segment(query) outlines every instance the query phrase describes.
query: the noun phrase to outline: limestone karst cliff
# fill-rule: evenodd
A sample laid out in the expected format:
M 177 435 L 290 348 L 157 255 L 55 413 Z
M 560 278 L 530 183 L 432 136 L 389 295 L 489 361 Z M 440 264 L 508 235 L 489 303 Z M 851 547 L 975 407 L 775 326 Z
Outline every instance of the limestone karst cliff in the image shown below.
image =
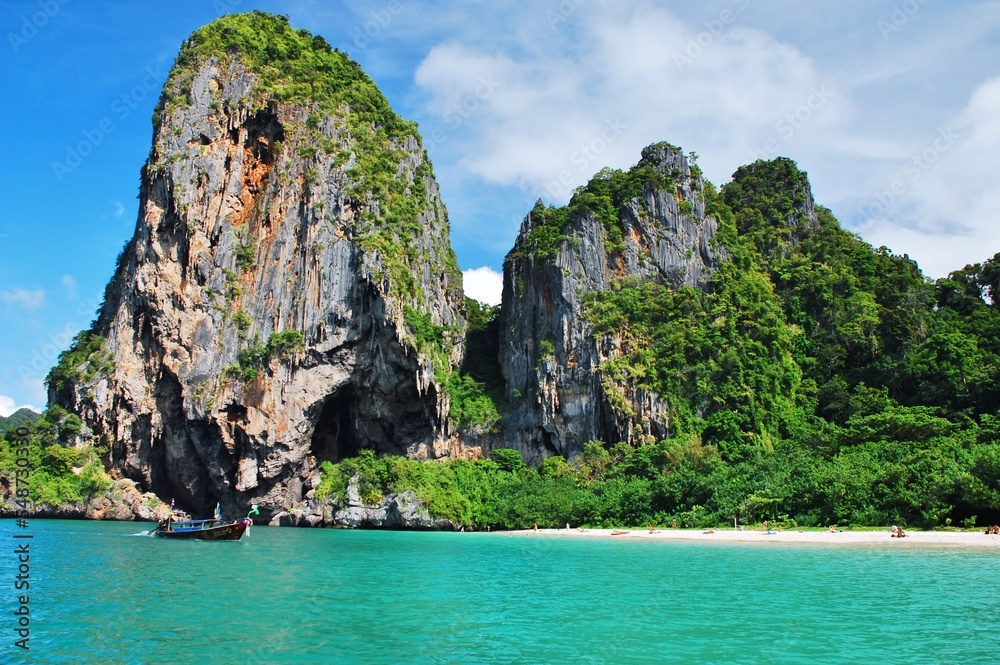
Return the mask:
M 747 233 L 766 255 L 770 239 L 779 254 L 816 224 L 808 183 L 789 170 L 790 213 L 744 214 L 739 231 L 731 210 L 681 149 L 666 143 L 651 144 L 628 172 L 604 168 L 563 207 L 534 206 L 504 264 L 503 302 L 496 320 L 478 305 L 467 312 L 443 203 L 415 126 L 399 118 L 358 64 L 282 18 L 256 12 L 225 17 L 199 30 L 183 45 L 156 109 L 152 150 L 142 171 L 139 215 L 134 236 L 124 249 L 93 328 L 81 334 L 48 376 L 50 400 L 81 419 L 75 441 L 105 447 L 111 473 L 199 515 L 221 503 L 225 514 L 238 514 L 254 503 L 280 523 L 327 523 L 316 490 L 323 461 L 336 462 L 364 450 L 420 458 L 475 457 L 493 448 L 514 447 L 532 464 L 549 455 L 576 456 L 590 439 L 637 444 L 684 435 L 733 436 L 766 446 L 777 435 L 801 374 L 791 356 L 792 336 L 767 278 L 748 267 L 737 233 Z M 741 194 L 739 177 L 730 187 L 733 204 L 751 211 L 757 203 L 754 185 Z
M 609 290 L 615 281 L 651 279 L 675 287 L 701 287 L 726 253 L 715 241 L 717 221 L 705 211 L 704 179 L 677 147 L 664 143 L 646 147 L 638 164 L 627 174 L 604 170 L 564 208 L 545 208 L 540 202 L 525 219 L 514 247 L 505 261 L 500 330 L 500 356 L 511 407 L 507 417 L 508 439 L 530 460 L 549 453 L 572 457 L 588 440 L 629 441 L 636 429 L 660 437 L 668 436 L 669 425 L 663 404 L 655 392 L 624 388 L 632 413 L 625 417 L 610 405 L 609 386 L 600 365 L 619 354 L 619 340 L 596 340 L 582 308 L 585 295 Z
M 379 452 L 441 458 L 453 452 L 448 427 L 448 399 L 438 379 L 460 363 L 465 322 L 460 272 L 449 244 L 447 214 L 414 124 L 399 120 L 370 79 L 351 60 L 308 32 L 293 30 L 284 19 L 257 12 L 226 17 L 198 30 L 183 46 L 157 107 L 151 153 L 142 171 L 136 232 L 122 253 L 97 322 L 49 377 L 50 399 L 82 417 L 81 437 L 108 446 L 110 467 L 166 500 L 173 499 L 195 513 L 207 512 L 219 500 L 229 515 L 258 502 L 266 517 L 301 500 L 318 483 L 318 464 L 370 448 Z M 439 333 L 427 344 L 427 328 Z

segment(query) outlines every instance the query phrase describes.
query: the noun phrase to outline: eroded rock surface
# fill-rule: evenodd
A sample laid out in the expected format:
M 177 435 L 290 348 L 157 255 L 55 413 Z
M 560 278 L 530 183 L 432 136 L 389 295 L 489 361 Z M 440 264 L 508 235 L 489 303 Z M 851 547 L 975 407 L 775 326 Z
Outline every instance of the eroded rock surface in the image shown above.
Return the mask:
M 500 358 L 512 410 L 507 415 L 507 439 L 529 462 L 548 454 L 576 455 L 588 440 L 629 441 L 636 429 L 666 439 L 668 425 L 665 405 L 652 393 L 634 392 L 627 395 L 636 416 L 626 419 L 609 406 L 599 366 L 619 351 L 614 339 L 600 344 L 592 338 L 581 303 L 585 294 L 608 289 L 616 279 L 654 279 L 675 286 L 702 286 L 726 254 L 714 241 L 718 222 L 705 213 L 704 181 L 679 150 L 663 143 L 644 149 L 640 166 L 649 166 L 675 184 L 671 189 L 647 185 L 618 211 L 623 247 L 610 247 L 607 228 L 591 210 L 581 209 L 570 215 L 553 257 L 539 258 L 537 248 L 530 244 L 539 208 L 525 218 L 517 240 L 504 265 Z
M 82 417 L 81 437 L 107 447 L 112 470 L 196 515 L 209 514 L 218 500 L 225 514 L 243 514 L 257 502 L 265 519 L 301 501 L 318 477 L 317 466 L 371 448 L 379 452 L 431 458 L 455 450 L 447 428 L 447 399 L 436 381 L 431 355 L 417 351 L 411 318 L 453 331 L 443 362 L 458 366 L 465 322 L 461 280 L 448 239 L 447 214 L 417 136 L 400 133 L 378 148 L 406 189 L 392 201 L 410 196 L 409 220 L 387 219 L 389 195 L 369 183 L 348 106 L 333 115 L 308 104 L 262 101 L 258 76 L 233 56 L 224 63 L 213 57 L 195 64 L 188 91 L 166 88 L 157 115 L 153 146 L 141 179 L 139 216 L 134 237 L 123 252 L 96 329 L 114 369 L 94 372 L 82 366 L 78 381 L 51 389 L 50 399 Z M 399 272 L 413 278 L 400 285 Z

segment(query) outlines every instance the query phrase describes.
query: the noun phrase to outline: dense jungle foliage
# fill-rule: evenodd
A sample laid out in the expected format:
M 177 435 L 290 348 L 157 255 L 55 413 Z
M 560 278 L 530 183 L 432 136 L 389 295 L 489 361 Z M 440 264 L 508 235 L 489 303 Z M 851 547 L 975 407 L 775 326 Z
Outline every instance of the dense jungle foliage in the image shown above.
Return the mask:
M 668 525 L 703 527 L 767 520 L 783 526 L 866 525 L 969 526 L 1000 521 L 1000 418 L 1000 254 L 935 281 L 924 278 L 914 261 L 871 246 L 841 228 L 830 212 L 818 206 L 812 216 L 807 177 L 787 158 L 742 167 L 719 193 L 706 186 L 706 207 L 720 222 L 719 236 L 730 257 L 704 290 L 624 280 L 608 291 L 587 296 L 585 311 L 595 337 L 616 331 L 624 341 L 624 353 L 601 369 L 607 382 L 656 390 L 674 410 L 669 440 L 626 443 L 593 441 L 575 459 L 548 458 L 537 468 L 524 467 L 514 450 L 493 451 L 491 460 L 429 464 L 368 456 L 324 467 L 326 488 L 331 494 L 343 490 L 349 477 L 357 474 L 370 498 L 412 487 L 438 515 L 475 528 L 581 525 L 605 526 Z M 561 230 L 555 222 L 536 235 L 534 247 L 546 259 Z M 621 202 L 620 192 L 598 192 L 589 184 L 570 206 L 586 194 Z M 535 210 L 557 221 L 570 217 L 565 208 Z M 634 177 L 602 178 L 634 189 Z

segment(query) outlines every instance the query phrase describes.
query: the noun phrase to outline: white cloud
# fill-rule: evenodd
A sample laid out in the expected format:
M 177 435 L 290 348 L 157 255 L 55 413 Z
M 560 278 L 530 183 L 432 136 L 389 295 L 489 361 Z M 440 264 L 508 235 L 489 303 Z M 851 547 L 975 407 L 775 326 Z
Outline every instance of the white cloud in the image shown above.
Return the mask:
M 116 200 L 112 202 L 113 210 L 113 216 L 117 219 L 123 217 L 126 211 L 124 205 L 120 201 Z
M 12 398 L 5 395 L 0 395 L 0 416 L 4 417 L 8 417 L 21 408 L 27 408 L 37 413 L 41 413 L 41 410 L 31 405 L 25 405 L 17 406 L 17 402 Z
M 0 292 L 0 302 L 9 305 L 14 305 L 29 309 L 34 309 L 40 307 L 44 301 L 45 292 L 41 289 L 29 291 L 21 288 L 16 288 L 9 290 Z
M 501 301 L 503 279 L 501 274 L 488 267 L 483 267 L 463 271 L 464 290 L 466 295 L 471 298 L 490 305 L 499 305 Z
M 417 69 L 416 84 L 429 96 L 428 107 L 440 115 L 446 130 L 459 136 L 452 146 L 461 165 L 490 184 L 519 185 L 550 201 L 565 202 L 574 187 L 585 182 L 603 166 L 627 167 L 637 161 L 642 146 L 665 139 L 710 157 L 706 166 L 710 178 L 721 181 L 773 137 L 772 158 L 791 137 L 802 141 L 818 130 L 833 134 L 855 112 L 849 99 L 834 83 L 823 78 L 812 61 L 794 47 L 758 30 L 739 26 L 735 11 L 726 30 L 714 35 L 701 26 L 686 25 L 667 10 L 643 5 L 599 5 L 580 13 L 580 34 L 572 34 L 573 44 L 561 43 L 554 32 L 547 47 L 511 49 L 516 55 L 498 54 L 452 42 L 435 46 Z M 826 142 L 839 142 L 828 134 Z
M 908 157 L 884 186 L 876 190 L 869 201 L 861 206 L 862 235 L 876 246 L 883 244 L 897 250 L 904 248 L 928 276 L 940 277 L 967 264 L 981 262 L 1000 251 L 1000 226 L 997 212 L 1000 208 L 1000 192 L 995 185 L 996 173 L 1000 171 L 1000 129 L 996 121 L 1000 114 L 1000 78 L 993 78 L 982 83 L 972 94 L 966 107 L 954 118 L 911 150 Z
M 566 15 L 553 25 L 545 6 L 512 2 L 499 14 L 484 2 L 463 3 L 439 38 L 423 33 L 431 41 L 415 74 L 416 98 L 423 104 L 422 130 L 442 180 L 459 191 L 446 200 L 476 199 L 485 191 L 506 191 L 508 199 L 537 197 L 559 204 L 603 166 L 629 167 L 648 143 L 666 140 L 699 153 L 702 169 L 715 184 L 726 183 L 735 169 L 758 158 L 790 157 L 809 173 L 819 203 L 831 207 L 846 228 L 859 231 L 867 241 L 916 258 L 927 275 L 939 276 L 1000 251 L 1000 239 L 989 217 L 997 207 L 996 169 L 997 93 L 983 78 L 995 75 L 999 43 L 992 39 L 1000 22 L 1000 2 L 922 3 L 886 38 L 878 21 L 890 19 L 894 8 L 853 0 L 833 6 L 815 6 L 784 0 L 764 4 L 743 0 L 715 0 L 689 5 L 648 0 L 629 3 L 574 0 L 549 7 Z M 452 220 L 458 242 L 488 253 L 474 262 L 491 263 L 512 242 L 522 215 L 495 206 L 489 211 Z M 950 125 L 963 136 L 883 216 L 857 214 L 900 175 L 909 157 L 924 150 Z M 491 78 L 498 83 L 489 90 L 477 86 Z

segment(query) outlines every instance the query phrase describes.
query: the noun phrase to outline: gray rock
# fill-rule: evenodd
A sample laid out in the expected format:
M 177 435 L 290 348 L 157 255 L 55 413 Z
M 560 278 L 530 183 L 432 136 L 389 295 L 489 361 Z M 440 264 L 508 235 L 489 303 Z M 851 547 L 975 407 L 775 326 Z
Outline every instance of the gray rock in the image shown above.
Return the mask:
M 719 224 L 705 213 L 703 179 L 692 173 L 685 155 L 661 143 L 644 150 L 641 160 L 677 183 L 673 192 L 648 187 L 620 211 L 624 249 L 611 251 L 603 224 L 587 209 L 571 217 L 563 231 L 565 237 L 553 259 L 538 260 L 527 243 L 535 222 L 531 213 L 525 218 L 515 245 L 505 262 L 500 335 L 500 359 L 511 409 L 506 418 L 506 445 L 518 448 L 529 463 L 557 453 L 568 458 L 581 452 L 587 440 L 631 441 L 637 429 L 660 439 L 670 434 L 667 407 L 655 394 L 622 387 L 636 415 L 627 418 L 612 408 L 601 381 L 600 365 L 620 353 L 616 339 L 597 344 L 582 313 L 581 299 L 587 293 L 606 290 L 616 280 L 626 278 L 656 279 L 669 285 L 702 287 L 726 255 L 713 241 Z M 551 342 L 554 353 L 550 358 L 542 355 L 541 342 Z M 690 212 L 682 212 L 678 200 L 690 203 Z
M 156 522 L 169 516 L 169 506 L 161 501 L 152 493 L 141 493 L 133 480 L 125 479 L 115 480 L 104 494 L 92 498 L 86 502 L 69 503 L 56 506 L 44 505 L 36 505 L 30 516 L 35 517 L 66 519 L 87 519 L 129 521 L 149 521 Z M 0 517 L 15 517 L 19 511 L 9 496 L 0 507 Z

